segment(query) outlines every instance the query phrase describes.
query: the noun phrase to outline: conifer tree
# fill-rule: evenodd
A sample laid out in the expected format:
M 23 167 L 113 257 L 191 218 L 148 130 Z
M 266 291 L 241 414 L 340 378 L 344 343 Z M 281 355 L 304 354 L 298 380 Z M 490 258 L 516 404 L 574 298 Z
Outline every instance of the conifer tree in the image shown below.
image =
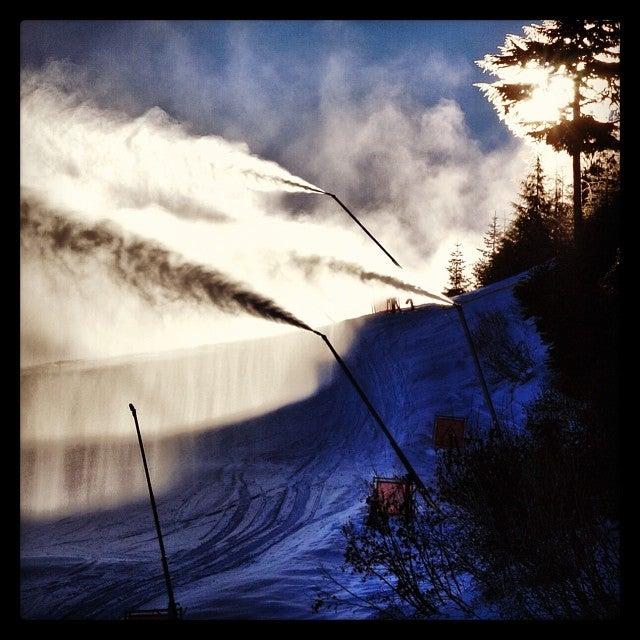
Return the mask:
M 460 243 L 456 243 L 455 247 L 450 256 L 447 268 L 449 276 L 449 288 L 443 293 L 448 296 L 455 296 L 464 293 L 467 289 L 468 285 L 468 281 L 465 274 L 465 262 L 461 250 Z
M 487 248 L 487 243 L 492 243 L 492 227 L 497 225 L 497 220 L 493 222 L 485 239 L 485 248 L 482 252 L 484 256 L 474 268 L 474 274 L 479 286 L 483 286 L 526 270 L 549 260 L 561 245 L 556 243 L 554 236 L 556 223 L 555 200 L 548 192 L 546 185 L 546 178 L 539 157 L 532 171 L 522 182 L 518 201 L 513 204 L 513 218 L 510 224 L 499 236 L 496 250 L 490 255 Z
M 538 86 L 532 83 L 509 81 L 505 70 L 538 69 L 567 78 L 572 82 L 571 98 L 561 109 L 556 122 L 521 122 L 529 136 L 545 142 L 558 151 L 565 150 L 573 159 L 573 215 L 574 239 L 579 236 L 583 221 L 581 154 L 590 154 L 605 150 L 616 150 L 619 145 L 618 121 L 619 105 L 619 63 L 620 23 L 613 20 L 579 19 L 546 20 L 541 24 L 534 24 L 524 28 L 525 37 L 509 35 L 497 55 L 488 55 L 477 63 L 481 68 L 503 78 L 493 83 L 478 85 L 497 109 L 502 118 L 506 120 L 510 109 L 515 105 L 530 98 Z M 609 108 L 609 118 L 597 118 L 590 111 L 592 104 L 606 104 Z
M 482 257 L 473 265 L 473 274 L 477 286 L 483 286 L 488 278 L 490 273 L 493 262 L 499 250 L 503 232 L 499 227 L 497 214 L 495 211 L 487 231 L 483 237 L 483 248 L 478 249 Z
M 550 222 L 552 218 L 552 201 L 549 197 L 545 185 L 545 177 L 539 157 L 531 174 L 523 181 L 519 197 L 519 202 L 513 204 L 515 216 L 511 225 L 505 234 L 504 242 L 511 246 L 515 259 L 515 265 L 522 269 L 525 269 L 548 260 L 553 254 L 551 238 Z

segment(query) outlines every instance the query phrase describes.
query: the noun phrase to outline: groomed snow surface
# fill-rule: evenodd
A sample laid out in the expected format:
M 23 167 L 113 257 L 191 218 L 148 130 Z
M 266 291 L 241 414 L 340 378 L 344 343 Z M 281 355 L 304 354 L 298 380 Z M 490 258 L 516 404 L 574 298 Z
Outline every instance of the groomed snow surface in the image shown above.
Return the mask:
M 147 451 L 176 599 L 186 609 L 186 618 L 297 619 L 364 616 L 363 611 L 311 612 L 317 586 L 325 587 L 318 567 L 336 571 L 342 562 L 341 526 L 364 510 L 365 483 L 377 474 L 387 476 L 404 472 L 387 441 L 319 338 L 312 334 L 294 331 L 274 338 L 177 353 L 93 363 L 66 363 L 23 370 L 21 378 L 21 608 L 23 618 L 118 619 L 130 608 L 166 607 L 166 593 L 129 402 L 136 406 Z M 365 316 L 325 329 L 422 478 L 429 483 L 436 460 L 431 438 L 435 414 L 464 416 L 475 429 L 488 428 L 489 416 L 457 314 L 453 307 L 426 305 L 414 310 Z M 517 276 L 461 297 L 472 331 L 483 313 L 501 311 L 507 318 L 510 333 L 526 343 L 536 364 L 526 384 L 490 386 L 499 417 L 510 428 L 521 427 L 523 406 L 535 396 L 545 376 L 545 350 L 532 323 L 523 321 L 512 291 Z M 356 580 L 351 587 L 361 590 L 368 587 Z

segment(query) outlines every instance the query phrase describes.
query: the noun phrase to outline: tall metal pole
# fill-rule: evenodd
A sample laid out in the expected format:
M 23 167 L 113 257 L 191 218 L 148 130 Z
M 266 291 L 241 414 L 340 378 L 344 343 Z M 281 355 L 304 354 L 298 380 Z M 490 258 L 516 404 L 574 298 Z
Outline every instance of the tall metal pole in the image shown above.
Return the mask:
M 336 351 L 326 335 L 318 331 L 312 331 L 322 338 L 329 348 L 334 356 L 336 360 L 364 403 L 371 415 L 377 423 L 389 441 L 396 454 L 406 469 L 410 478 L 414 481 L 418 490 L 427 502 L 439 512 L 441 511 L 438 506 L 431 497 L 429 491 L 400 447 L 369 400 L 365 393 L 344 361 Z
M 147 463 L 141 434 L 139 426 L 135 407 L 130 402 L 129 407 L 133 416 L 143 463 L 149 494 L 160 550 L 165 582 L 168 595 L 168 608 L 171 616 L 174 620 L 178 618 L 176 605 L 174 597 L 166 555 L 160 525 L 156 504 L 153 492 Z
M 360 221 L 344 204 L 336 195 L 328 192 L 323 192 L 333 198 L 348 214 L 362 229 L 368 236 L 389 258 L 397 267 L 402 268 L 401 266 L 395 259 L 382 245 L 368 230 Z
M 464 331 L 467 340 L 473 357 L 473 360 L 482 389 L 486 403 L 490 411 L 494 429 L 497 433 L 501 433 L 501 427 L 485 380 L 477 353 L 469 327 L 461 304 L 453 301 L 453 305 L 456 309 L 460 318 Z

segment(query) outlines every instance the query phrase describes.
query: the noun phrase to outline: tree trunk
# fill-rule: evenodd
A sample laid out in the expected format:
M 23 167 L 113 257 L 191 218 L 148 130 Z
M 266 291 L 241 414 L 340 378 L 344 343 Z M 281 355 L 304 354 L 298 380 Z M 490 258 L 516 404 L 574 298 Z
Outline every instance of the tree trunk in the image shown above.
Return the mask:
M 574 237 L 574 242 L 577 242 L 580 233 L 582 228 L 583 217 L 582 206 L 580 149 L 582 141 L 577 139 L 572 153 L 573 167 L 573 215 Z M 580 82 L 577 77 L 574 81 L 573 122 L 577 122 L 580 117 L 580 95 L 579 88 Z

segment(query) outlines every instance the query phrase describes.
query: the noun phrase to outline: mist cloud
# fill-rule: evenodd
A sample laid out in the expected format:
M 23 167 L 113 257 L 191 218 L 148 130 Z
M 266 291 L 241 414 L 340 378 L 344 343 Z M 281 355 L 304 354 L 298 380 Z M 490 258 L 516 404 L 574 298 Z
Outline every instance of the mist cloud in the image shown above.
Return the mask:
M 321 269 L 325 268 L 338 273 L 342 273 L 357 278 L 363 282 L 372 281 L 382 283 L 394 288 L 424 296 L 443 302 L 448 303 L 448 299 L 428 291 L 416 285 L 413 285 L 395 277 L 365 270 L 357 264 L 319 256 L 299 256 L 294 253 L 290 258 L 290 262 L 304 271 L 306 277 L 311 277 L 318 274 Z
M 493 211 L 503 212 L 510 202 L 526 156 L 520 143 L 490 152 L 483 151 L 468 131 L 459 104 L 447 99 L 428 106 L 418 103 L 405 88 L 417 78 L 407 71 L 410 62 L 366 63 L 356 53 L 339 50 L 320 60 L 301 59 L 297 67 L 283 71 L 286 60 L 260 60 L 249 41 L 240 37 L 229 46 L 233 54 L 229 66 L 216 70 L 204 69 L 188 41 L 167 24 L 138 25 L 130 46 L 156 36 L 153 55 L 143 55 L 125 70 L 126 48 L 107 64 L 106 51 L 96 52 L 91 70 L 55 62 L 39 70 L 23 70 L 21 110 L 21 183 L 24 192 L 53 210 L 70 212 L 90 226 L 109 219 L 128 232 L 160 244 L 192 263 L 223 273 L 235 282 L 251 282 L 253 288 L 314 326 L 369 312 L 373 299 L 393 294 L 399 280 L 426 292 L 442 291 L 448 254 L 456 240 L 468 245 L 470 261 Z M 68 305 L 64 340 L 58 327 L 46 327 L 36 341 L 50 343 L 56 358 L 104 355 L 104 336 L 99 345 L 84 321 L 83 305 L 98 305 L 86 291 Z M 39 316 L 46 287 L 62 309 L 66 292 L 59 266 L 53 278 L 44 260 L 25 254 L 22 265 L 41 289 L 38 296 L 28 292 L 24 315 Z M 164 336 L 165 344 L 185 346 L 189 334 L 204 336 L 205 316 L 199 318 L 200 331 L 188 331 L 182 317 L 170 316 L 182 334 L 166 330 L 168 321 L 143 312 L 146 324 L 127 331 Z M 336 193 L 405 267 L 401 279 L 387 260 L 330 198 L 313 193 L 317 189 Z M 433 81 L 436 95 L 441 84 L 465 82 L 453 61 L 435 57 L 419 66 L 420 82 Z M 312 282 L 289 260 L 292 250 L 305 259 L 319 258 L 324 265 Z M 211 335 L 221 340 L 231 334 L 219 324 Z M 358 274 L 328 265 L 358 265 Z M 117 354 L 130 348 L 131 341 L 112 347 Z M 74 323 L 78 338 L 78 351 L 71 347 Z M 175 118 L 151 104 L 162 104 Z M 257 151 L 271 158 L 271 162 L 255 156 Z M 143 76 L 158 82 L 136 83 Z
M 269 299 L 251 290 L 245 285 L 232 281 L 223 273 L 187 262 L 159 245 L 140 239 L 125 239 L 113 225 L 104 224 L 88 226 L 23 200 L 21 204 L 21 236 L 23 243 L 49 255 L 53 259 L 60 259 L 66 253 L 103 259 L 121 281 L 131 285 L 153 304 L 159 296 L 170 296 L 172 300 L 179 299 L 211 304 L 225 311 L 247 313 L 269 320 L 309 330 L 307 325 Z

